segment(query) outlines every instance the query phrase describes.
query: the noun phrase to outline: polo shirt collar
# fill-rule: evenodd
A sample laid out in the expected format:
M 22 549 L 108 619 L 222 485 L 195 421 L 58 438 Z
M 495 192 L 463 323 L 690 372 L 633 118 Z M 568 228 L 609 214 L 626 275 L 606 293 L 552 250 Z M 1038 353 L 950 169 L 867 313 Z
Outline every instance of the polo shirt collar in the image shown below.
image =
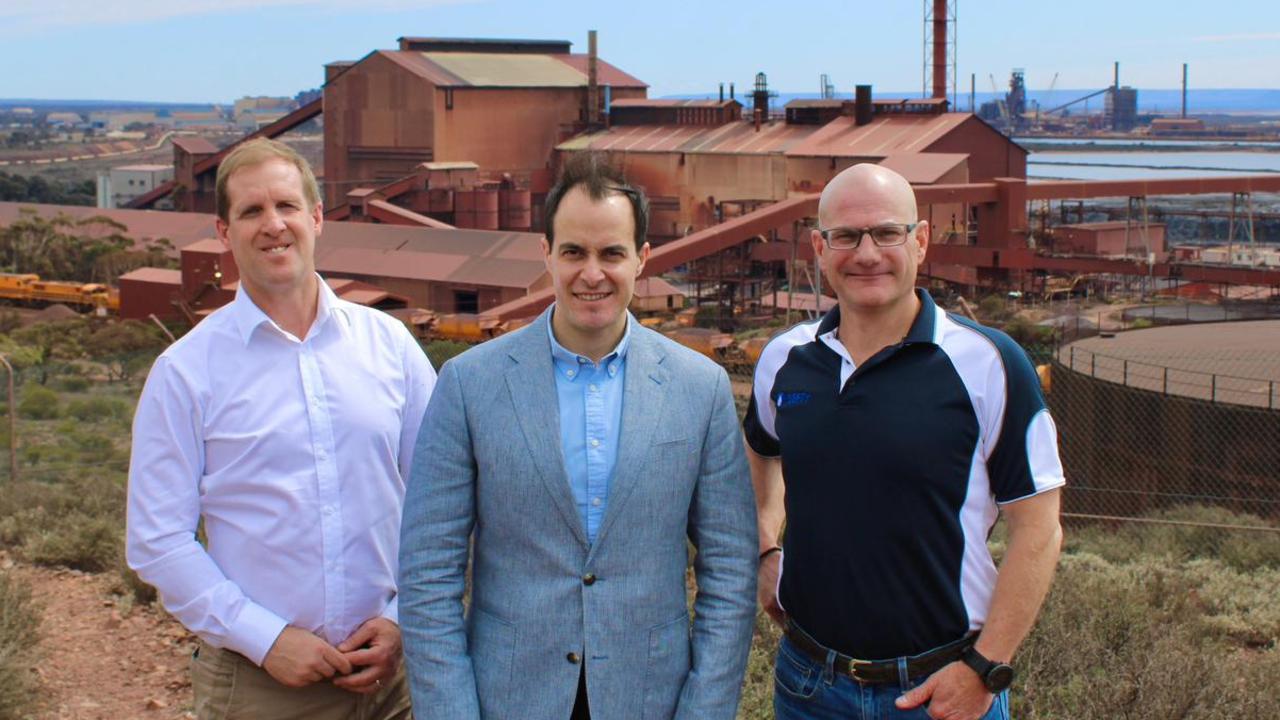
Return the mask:
M 903 340 L 903 344 L 922 343 L 938 344 L 938 335 L 939 325 L 937 318 L 939 311 L 928 292 L 920 288 L 915 288 L 915 293 L 921 304 L 918 312 Z M 838 305 L 824 316 L 819 323 L 816 334 L 819 337 L 833 332 L 839 328 L 840 320 L 840 309 Z

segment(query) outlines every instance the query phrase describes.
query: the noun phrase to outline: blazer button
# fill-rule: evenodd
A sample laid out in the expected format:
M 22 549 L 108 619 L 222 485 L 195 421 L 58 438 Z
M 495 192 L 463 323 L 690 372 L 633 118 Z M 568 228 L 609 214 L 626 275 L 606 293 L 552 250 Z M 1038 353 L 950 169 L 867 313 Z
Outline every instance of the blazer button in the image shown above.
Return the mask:
M 593 585 L 596 581 L 596 576 L 592 573 L 588 573 L 583 576 L 582 581 L 584 585 L 589 586 Z
M 578 664 L 580 661 L 580 657 L 577 653 L 573 652 L 569 652 L 566 656 L 567 661 L 572 664 Z

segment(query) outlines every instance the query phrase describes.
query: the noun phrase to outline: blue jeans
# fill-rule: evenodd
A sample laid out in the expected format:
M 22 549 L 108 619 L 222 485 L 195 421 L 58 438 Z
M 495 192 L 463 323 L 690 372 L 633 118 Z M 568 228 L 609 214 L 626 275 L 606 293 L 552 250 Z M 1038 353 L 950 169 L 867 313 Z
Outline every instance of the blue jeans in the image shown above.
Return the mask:
M 815 662 L 783 637 L 776 657 L 774 705 L 776 720 L 928 720 L 927 710 L 922 707 L 907 711 L 897 709 L 893 703 L 902 693 L 922 683 L 928 677 L 902 678 L 902 682 L 874 685 L 862 684 L 848 677 L 834 674 L 831 659 L 824 663 Z M 1008 695 L 1006 691 L 997 695 L 983 720 L 1009 720 Z M 905 660 L 899 664 L 905 677 Z

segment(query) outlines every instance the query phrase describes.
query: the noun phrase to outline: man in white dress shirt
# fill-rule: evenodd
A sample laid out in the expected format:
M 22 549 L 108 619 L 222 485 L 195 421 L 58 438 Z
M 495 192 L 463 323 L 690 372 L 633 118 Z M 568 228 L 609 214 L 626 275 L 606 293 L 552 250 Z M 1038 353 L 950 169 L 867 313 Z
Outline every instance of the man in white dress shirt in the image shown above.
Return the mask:
M 129 483 L 127 558 L 144 581 L 155 585 L 166 608 L 202 640 L 191 664 L 196 713 L 199 718 L 406 718 L 411 712 L 402 668 L 395 581 L 401 508 L 416 436 L 436 375 L 404 325 L 383 313 L 339 300 L 314 271 L 314 246 L 324 224 L 316 181 L 305 161 L 284 144 L 259 139 L 234 150 L 222 163 L 217 176 L 217 234 L 234 255 L 241 282 L 234 302 L 214 313 L 162 354 L 150 372 L 135 415 Z M 202 519 L 208 547 L 197 542 L 196 530 Z

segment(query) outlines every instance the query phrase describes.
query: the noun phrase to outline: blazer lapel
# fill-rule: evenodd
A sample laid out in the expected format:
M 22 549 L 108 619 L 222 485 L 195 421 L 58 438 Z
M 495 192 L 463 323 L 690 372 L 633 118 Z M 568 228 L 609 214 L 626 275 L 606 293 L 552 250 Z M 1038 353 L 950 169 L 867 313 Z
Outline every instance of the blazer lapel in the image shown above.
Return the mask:
M 550 313 L 546 312 L 522 334 L 521 341 L 512 348 L 510 356 L 514 362 L 505 375 L 513 405 L 514 413 L 542 482 L 564 520 L 584 547 L 589 545 L 572 493 L 565 468 L 560 431 L 559 409 L 547 327 Z
M 632 319 L 631 338 L 626 364 L 620 433 L 620 445 L 614 477 L 610 484 L 607 508 L 592 551 L 601 545 L 625 505 L 626 501 L 640 479 L 646 472 L 654 436 L 664 415 L 665 393 L 663 387 L 667 381 L 667 370 L 662 364 L 666 354 L 646 330 Z

